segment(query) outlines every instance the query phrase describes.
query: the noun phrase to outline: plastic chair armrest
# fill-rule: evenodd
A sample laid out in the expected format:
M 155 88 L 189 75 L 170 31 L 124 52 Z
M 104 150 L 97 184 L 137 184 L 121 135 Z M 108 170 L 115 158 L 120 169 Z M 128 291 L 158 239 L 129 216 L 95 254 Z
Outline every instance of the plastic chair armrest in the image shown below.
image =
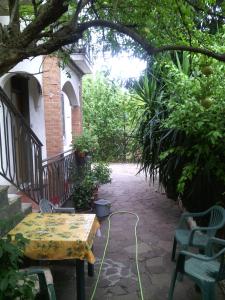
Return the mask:
M 75 208 L 70 208 L 64 207 L 66 208 L 61 207 L 59 208 L 54 208 L 53 212 L 58 213 L 75 213 Z
M 178 228 L 181 228 L 182 227 L 184 222 L 187 221 L 188 217 L 191 217 L 191 213 L 190 213 L 184 212 L 186 213 L 182 213 L 182 214 L 179 221 L 178 226 Z
M 178 226 L 178 228 L 180 228 L 185 220 L 189 217 L 200 217 L 208 214 L 210 210 L 208 210 L 203 212 L 197 213 L 184 212 L 181 216 Z
M 22 269 L 21 271 L 28 275 L 37 274 L 38 276 L 41 289 L 44 289 L 44 286 L 47 285 L 47 289 L 48 295 L 50 300 L 56 300 L 56 298 L 53 281 L 52 275 L 50 270 L 47 268 L 41 267 L 43 268 L 34 267 L 30 267 L 32 268 Z M 45 281 L 45 284 L 44 283 Z
M 213 245 L 221 245 L 225 246 L 225 240 L 224 240 L 217 238 L 213 237 L 209 239 L 206 250 L 206 254 L 210 256 L 212 256 L 213 250 Z
M 188 251 L 182 250 L 184 251 L 181 251 L 179 255 L 183 255 L 183 256 L 197 259 L 203 261 L 209 261 L 214 260 L 214 257 L 210 257 L 202 254 L 196 254 Z
M 54 289 L 54 285 L 52 284 L 50 285 L 48 285 L 48 293 L 51 300 L 56 300 L 55 290 Z
M 219 238 L 214 237 L 210 238 L 209 243 L 210 244 L 215 244 L 224 245 L 225 247 L 225 240 Z
M 188 251 L 182 250 L 184 251 L 181 251 L 179 255 L 189 256 L 187 257 L 189 257 L 198 259 L 204 261 L 212 261 L 216 259 L 220 256 L 224 254 L 225 252 L 225 248 L 224 248 L 215 255 L 213 256 L 209 256 L 201 254 L 196 254 Z
M 35 274 L 44 276 L 45 280 L 47 285 L 52 284 L 53 284 L 53 280 L 50 270 L 46 268 L 42 267 L 43 268 L 33 267 L 29 267 L 31 268 L 22 269 L 21 271 L 26 273 L 27 275 L 31 275 Z
M 200 227 L 198 226 L 191 229 L 191 231 L 188 244 L 191 246 L 194 238 L 194 234 L 199 231 L 205 231 L 216 230 L 221 228 L 221 225 L 216 225 L 218 226 L 204 227 Z

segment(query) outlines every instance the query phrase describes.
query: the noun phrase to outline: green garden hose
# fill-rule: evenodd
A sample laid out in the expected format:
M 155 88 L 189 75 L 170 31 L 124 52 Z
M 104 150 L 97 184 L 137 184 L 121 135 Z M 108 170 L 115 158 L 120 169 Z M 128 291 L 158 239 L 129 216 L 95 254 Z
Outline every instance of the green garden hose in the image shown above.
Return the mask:
M 137 231 L 137 227 L 139 220 L 139 218 L 137 214 L 129 211 L 119 211 L 117 212 L 111 213 L 108 218 L 108 225 L 107 238 L 100 266 L 98 274 L 96 281 L 90 300 L 93 300 L 96 292 L 97 286 L 99 282 L 101 272 L 106 253 L 108 246 L 110 236 L 111 222 L 111 217 L 117 214 L 130 214 L 136 216 L 137 220 L 135 224 L 135 259 L 137 271 L 138 282 L 140 293 L 140 299 L 143 300 L 144 300 L 143 291 L 142 286 L 140 273 L 139 269 L 138 258 L 138 248 Z

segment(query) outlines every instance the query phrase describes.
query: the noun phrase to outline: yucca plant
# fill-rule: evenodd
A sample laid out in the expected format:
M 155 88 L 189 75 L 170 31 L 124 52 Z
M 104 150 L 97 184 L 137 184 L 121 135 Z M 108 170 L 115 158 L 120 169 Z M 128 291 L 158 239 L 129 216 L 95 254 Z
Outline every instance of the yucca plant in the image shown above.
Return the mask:
M 164 145 L 161 141 L 162 136 L 167 134 L 167 130 L 162 129 L 161 126 L 162 120 L 164 120 L 167 114 L 166 106 L 165 105 L 166 95 L 164 91 L 163 84 L 158 78 L 158 70 L 154 70 L 150 77 L 147 74 L 134 86 L 136 98 L 140 105 L 141 109 L 141 113 L 135 124 L 135 130 L 134 134 L 136 138 L 135 152 L 139 153 L 138 158 L 138 162 L 140 165 L 140 170 L 145 172 L 146 176 L 150 176 L 150 178 L 154 181 L 157 174 L 159 173 L 159 179 L 161 183 L 162 179 L 160 168 L 160 155 L 164 149 Z

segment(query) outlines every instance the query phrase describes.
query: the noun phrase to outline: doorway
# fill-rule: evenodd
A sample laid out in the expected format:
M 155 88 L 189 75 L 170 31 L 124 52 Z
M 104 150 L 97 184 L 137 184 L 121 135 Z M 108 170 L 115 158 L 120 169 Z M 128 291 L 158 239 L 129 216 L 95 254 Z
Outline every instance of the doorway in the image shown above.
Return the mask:
M 15 132 L 15 145 L 16 167 L 17 171 L 16 172 L 18 180 L 22 186 L 29 184 L 30 180 L 29 180 L 31 172 L 32 172 L 31 168 L 32 164 L 32 154 L 31 141 L 28 133 L 24 126 L 22 126 L 23 122 L 19 115 L 16 119 L 14 128 Z M 30 127 L 30 118 L 29 99 L 28 78 L 21 75 L 16 75 L 11 78 L 11 100 L 16 108 L 20 113 L 24 119 L 27 125 Z

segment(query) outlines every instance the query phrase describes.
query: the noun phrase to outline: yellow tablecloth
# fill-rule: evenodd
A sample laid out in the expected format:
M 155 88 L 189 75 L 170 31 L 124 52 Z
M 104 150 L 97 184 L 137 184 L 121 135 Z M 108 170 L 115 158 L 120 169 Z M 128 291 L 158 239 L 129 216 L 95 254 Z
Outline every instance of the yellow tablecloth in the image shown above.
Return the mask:
M 55 213 L 48 214 L 32 213 L 27 216 L 13 229 L 9 233 L 12 237 L 19 233 L 20 233 L 29 241 L 25 248 L 24 255 L 32 259 L 62 260 L 65 259 L 87 259 L 89 263 L 94 263 L 95 259 L 91 249 L 94 237 L 99 226 L 99 224 L 94 214 L 67 214 L 63 213 L 61 214 Z

